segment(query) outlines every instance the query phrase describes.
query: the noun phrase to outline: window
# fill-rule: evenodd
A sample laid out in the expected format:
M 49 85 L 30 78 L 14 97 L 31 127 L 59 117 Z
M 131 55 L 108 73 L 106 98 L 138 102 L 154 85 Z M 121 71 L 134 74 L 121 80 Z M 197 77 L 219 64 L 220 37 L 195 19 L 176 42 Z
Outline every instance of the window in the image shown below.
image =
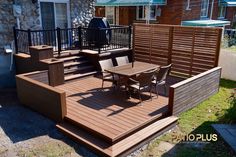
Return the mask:
M 106 7 L 105 12 L 107 20 L 110 24 L 115 24 L 115 7 Z
M 150 19 L 154 19 L 155 21 L 156 17 L 156 13 L 157 11 L 156 6 L 150 6 Z
M 145 19 L 145 7 L 143 6 L 139 6 L 138 9 L 138 19 L 141 19 L 139 20 L 144 19 Z
M 149 6 L 138 6 L 137 9 L 137 19 L 140 20 L 146 20 L 148 15 L 147 16 L 148 12 Z M 153 5 L 151 6 L 150 7 L 150 15 L 149 15 L 151 20 L 156 20 L 157 12 L 157 6 Z
M 59 0 L 40 0 L 40 12 L 42 28 L 45 29 L 53 29 L 57 27 L 62 28 L 68 28 L 70 24 L 69 13 L 69 1 L 65 0 L 57 1 Z
M 202 0 L 201 7 L 201 17 L 208 17 L 208 12 L 209 4 L 209 0 Z
M 226 12 L 226 6 L 222 5 L 219 5 L 218 12 L 218 18 L 225 18 Z
M 187 3 L 186 10 L 191 10 L 190 5 L 190 0 L 187 0 Z

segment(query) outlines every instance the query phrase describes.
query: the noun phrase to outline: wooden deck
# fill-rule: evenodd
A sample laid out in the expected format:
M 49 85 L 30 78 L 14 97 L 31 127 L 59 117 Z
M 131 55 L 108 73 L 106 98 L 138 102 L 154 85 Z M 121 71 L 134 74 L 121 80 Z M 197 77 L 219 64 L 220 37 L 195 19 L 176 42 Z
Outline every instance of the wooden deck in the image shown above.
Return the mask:
M 68 135 L 83 143 L 102 154 L 108 156 L 116 156 L 124 152 L 143 141 L 147 139 L 152 135 L 159 133 L 159 136 L 162 130 L 171 126 L 173 127 L 177 119 L 176 117 L 168 117 L 168 97 L 163 95 L 162 89 L 159 94 L 158 99 L 154 93 L 151 101 L 149 98 L 149 93 L 142 93 L 143 101 L 141 105 L 137 95 L 133 93 L 132 98 L 128 98 L 126 92 L 121 90 L 114 90 L 109 82 L 105 82 L 104 87 L 104 91 L 101 87 L 101 79 L 94 77 L 88 77 L 86 78 L 68 82 L 63 85 L 55 87 L 66 92 L 66 98 L 67 112 L 64 123 L 57 125 L 57 127 Z M 172 80 L 168 81 L 172 84 L 180 80 Z
M 153 97 L 153 100 L 146 100 L 140 105 L 138 98 L 134 98 L 128 99 L 125 92 L 119 91 L 112 91 L 111 85 L 109 82 L 105 82 L 105 87 L 109 87 L 102 91 L 101 86 L 101 80 L 97 78 L 92 77 L 69 83 L 56 87 L 65 91 L 67 96 L 66 100 L 67 102 L 67 113 L 66 117 L 78 123 L 98 134 L 104 138 L 109 142 L 114 142 L 119 139 L 130 133 L 138 128 L 143 126 L 159 118 L 164 116 L 168 110 L 168 98 L 163 96 Z M 147 95 L 143 95 L 143 99 L 148 99 L 148 92 Z

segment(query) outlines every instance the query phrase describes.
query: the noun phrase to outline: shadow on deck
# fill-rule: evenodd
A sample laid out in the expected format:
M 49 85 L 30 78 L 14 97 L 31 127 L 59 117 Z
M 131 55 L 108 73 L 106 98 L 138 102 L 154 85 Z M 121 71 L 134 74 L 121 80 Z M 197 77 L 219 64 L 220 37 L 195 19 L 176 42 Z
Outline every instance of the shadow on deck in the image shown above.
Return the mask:
M 111 84 L 106 82 L 104 90 L 101 87 L 101 80 L 94 77 L 90 77 L 74 81 L 55 87 L 66 92 L 66 97 L 67 113 L 64 122 L 56 126 L 59 127 L 58 128 L 81 142 L 85 143 L 94 149 L 105 155 L 112 156 L 116 156 L 141 142 L 146 140 L 153 135 L 155 135 L 165 128 L 167 128 L 176 122 L 177 118 L 173 117 L 168 117 L 168 96 L 164 96 L 164 90 L 160 86 L 160 93 L 158 97 L 153 92 L 153 97 L 151 101 L 148 93 L 143 92 L 142 97 L 144 101 L 140 104 L 139 100 L 136 94 L 133 94 L 131 98 L 127 98 L 127 95 L 125 91 L 112 89 Z M 182 80 L 173 77 L 169 77 L 168 80 L 168 84 L 171 85 Z M 127 140 L 129 140 L 129 144 L 127 144 Z

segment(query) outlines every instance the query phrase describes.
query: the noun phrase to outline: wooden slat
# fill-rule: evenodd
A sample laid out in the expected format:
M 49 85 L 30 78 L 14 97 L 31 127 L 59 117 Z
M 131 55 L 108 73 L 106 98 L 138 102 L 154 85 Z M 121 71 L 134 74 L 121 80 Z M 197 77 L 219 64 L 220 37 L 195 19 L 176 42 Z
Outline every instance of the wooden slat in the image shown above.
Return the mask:
M 86 145 L 92 149 L 93 150 L 99 153 L 103 156 L 115 157 L 123 154 L 128 151 L 132 148 L 138 145 L 142 144 L 143 141 L 147 142 L 149 141 L 158 135 L 159 135 L 167 131 L 176 125 L 177 119 L 177 117 L 167 117 L 152 124 L 140 130 L 128 137 L 114 144 L 109 144 L 102 140 L 90 134 L 71 125 L 66 123 L 59 124 L 58 123 L 57 128 L 64 132 L 65 134 Z
M 33 80 L 41 82 L 45 84 L 49 84 L 48 73 L 48 71 L 37 71 L 35 72 L 29 73 L 26 75 L 24 76 L 27 76 L 29 78 L 33 79 Z
M 169 105 L 171 106 L 173 115 L 177 115 L 195 106 L 208 98 L 212 95 L 218 92 L 221 72 L 221 67 L 217 67 L 212 69 L 181 82 L 174 85 L 170 87 L 170 92 Z
M 156 64 L 162 65 L 166 65 L 171 63 L 176 64 L 174 73 L 178 74 L 180 72 L 180 76 L 184 75 L 190 77 L 194 75 L 199 74 L 212 68 L 217 66 L 218 62 L 219 55 L 219 51 L 221 36 L 222 29 L 216 28 L 192 27 L 175 26 L 167 25 L 152 24 L 148 25 L 142 24 L 134 24 L 134 46 L 135 58 L 137 61 L 150 62 Z M 181 64 L 177 64 L 181 61 L 190 61 L 189 64 L 190 69 L 186 70 Z M 200 59 L 204 64 L 198 64 Z

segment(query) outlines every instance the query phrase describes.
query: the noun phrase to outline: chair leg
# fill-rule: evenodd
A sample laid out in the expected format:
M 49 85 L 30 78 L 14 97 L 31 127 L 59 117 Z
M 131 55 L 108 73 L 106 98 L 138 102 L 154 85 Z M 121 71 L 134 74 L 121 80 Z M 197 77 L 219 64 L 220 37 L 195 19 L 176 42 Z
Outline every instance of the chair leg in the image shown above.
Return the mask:
M 164 91 L 166 97 L 167 91 L 167 86 L 168 85 L 164 84 Z
M 142 103 L 141 92 L 139 89 L 138 91 L 140 103 L 141 104 Z
M 104 80 L 102 80 L 102 90 L 104 86 Z
M 130 88 L 127 89 L 129 96 L 128 96 L 130 100 L 131 96 L 131 92 Z
M 152 102 L 152 88 L 150 86 L 150 92 L 149 90 L 150 94 L 150 98 Z

